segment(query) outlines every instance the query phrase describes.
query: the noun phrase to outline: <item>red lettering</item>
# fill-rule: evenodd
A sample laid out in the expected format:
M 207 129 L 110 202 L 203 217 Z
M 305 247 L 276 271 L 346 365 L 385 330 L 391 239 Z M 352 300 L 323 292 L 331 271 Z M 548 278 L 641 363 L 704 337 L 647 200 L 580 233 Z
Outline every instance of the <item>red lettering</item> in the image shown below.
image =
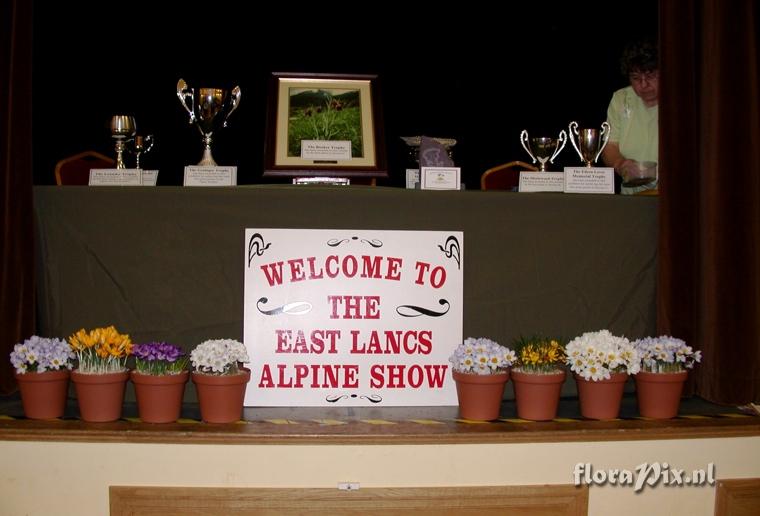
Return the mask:
M 415 263 L 415 268 L 418 272 L 417 279 L 416 277 L 415 284 L 424 285 L 423 276 L 427 271 L 430 267 L 430 264 L 429 264 L 419 261 Z
M 323 273 L 321 269 L 319 270 L 319 274 L 317 275 L 315 271 L 315 262 L 316 258 L 314 257 L 309 257 L 306 259 L 309 265 L 309 279 L 322 279 L 323 277 Z
M 276 329 L 275 332 L 277 338 L 277 342 L 275 350 L 276 353 L 305 353 L 320 354 L 324 352 L 326 347 L 326 340 L 329 340 L 328 349 L 328 353 L 337 353 L 336 345 L 336 341 L 341 335 L 341 330 L 314 330 L 309 333 L 308 343 L 304 330 L 296 330 L 295 344 L 292 342 L 293 336 L 292 330 Z
M 342 263 L 342 274 L 348 278 L 353 278 L 356 274 L 358 270 L 358 263 L 355 256 L 351 255 L 344 256 Z M 351 267 L 351 269 L 348 268 Z
M 379 319 L 380 316 L 379 307 L 380 296 L 327 296 L 328 303 L 331 309 L 330 318 L 334 319 L 338 318 L 349 319 Z M 338 312 L 342 304 L 342 313 Z
M 287 262 L 290 267 L 290 282 L 296 282 L 301 281 L 306 279 L 305 275 L 302 268 L 303 266 L 303 259 L 294 259 Z
M 400 268 L 402 264 L 402 258 L 387 258 L 388 265 L 387 272 L 384 278 L 388 280 L 393 280 L 397 281 L 400 280 Z
M 448 368 L 448 364 L 440 364 L 432 365 L 428 364 L 422 365 L 414 364 L 410 366 L 402 365 L 387 365 L 375 364 L 370 369 L 370 388 L 378 389 L 383 388 L 406 388 L 407 385 L 412 388 L 418 388 L 422 387 L 431 388 L 441 388 L 445 379 Z
M 379 389 L 384 387 L 384 377 L 383 373 L 384 367 L 383 365 L 376 364 L 371 367 L 370 372 L 370 388 Z
M 291 351 L 289 340 L 292 336 L 292 332 L 289 330 L 276 330 L 275 332 L 277 336 L 277 345 L 275 351 L 277 353 L 286 353 Z
M 430 282 L 433 288 L 440 288 L 446 282 L 446 270 L 441 266 L 435 266 L 430 273 Z M 424 277 L 430 268 L 430 264 L 418 261 L 414 264 L 418 274 L 414 284 L 424 285 Z
M 271 370 L 270 369 L 269 364 L 264 364 L 261 375 L 258 385 L 259 388 L 270 388 L 274 387 L 272 380 Z
M 326 258 L 325 265 L 326 273 L 329 278 L 334 278 L 338 276 L 339 270 L 338 264 L 339 260 L 337 255 L 331 255 Z
M 267 281 L 270 287 L 276 285 L 282 285 L 282 268 L 283 262 L 277 262 L 260 266 L 260 268 L 264 273 Z

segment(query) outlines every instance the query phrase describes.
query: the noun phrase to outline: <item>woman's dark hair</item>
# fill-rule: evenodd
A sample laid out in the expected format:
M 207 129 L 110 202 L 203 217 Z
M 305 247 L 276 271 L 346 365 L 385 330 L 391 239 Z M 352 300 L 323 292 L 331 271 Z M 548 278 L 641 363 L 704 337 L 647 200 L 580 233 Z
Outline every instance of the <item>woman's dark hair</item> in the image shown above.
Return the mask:
M 656 41 L 650 38 L 643 38 L 627 44 L 623 51 L 621 59 L 621 71 L 623 75 L 627 77 L 631 72 L 646 72 L 653 71 L 658 69 L 658 50 Z

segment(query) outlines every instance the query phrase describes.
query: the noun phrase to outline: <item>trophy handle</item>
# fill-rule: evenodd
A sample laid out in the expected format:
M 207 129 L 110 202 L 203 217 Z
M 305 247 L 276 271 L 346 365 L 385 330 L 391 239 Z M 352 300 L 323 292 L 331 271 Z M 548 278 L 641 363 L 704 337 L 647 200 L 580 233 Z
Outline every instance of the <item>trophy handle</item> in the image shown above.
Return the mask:
M 558 139 L 561 144 L 557 148 L 549 160 L 550 163 L 553 163 L 553 161 L 557 156 L 563 149 L 567 141 L 567 133 L 563 130 L 562 129 L 559 135 L 559 139 Z
M 190 99 L 190 106 L 194 105 L 194 90 L 188 87 L 186 82 L 180 78 L 177 84 L 177 95 L 181 103 L 185 109 L 188 113 L 190 118 L 188 123 L 192 124 L 195 120 L 195 114 L 186 102 L 187 97 L 191 98 Z
M 520 141 L 523 147 L 532 159 L 532 163 L 534 163 L 535 164 L 537 160 L 527 145 L 528 139 L 528 135 L 527 130 L 523 130 L 520 135 Z
M 578 127 L 578 123 L 575 121 L 571 121 L 569 125 L 569 133 L 570 140 L 577 153 L 583 162 L 584 159 L 579 147 L 576 143 L 575 138 L 579 138 Z
M 224 124 L 223 122 L 223 127 L 227 127 L 227 121 L 231 114 L 236 110 L 239 105 L 241 97 L 241 90 L 239 86 L 235 86 L 231 93 L 231 103 L 232 107 L 231 108 L 225 117 Z
M 145 153 L 149 152 L 152 148 L 154 144 L 154 139 L 153 135 L 148 135 L 143 139 L 144 144 L 144 148 L 143 153 Z
M 594 162 L 597 162 L 598 159 L 605 147 L 608 142 L 610 136 L 611 128 L 608 122 L 604 121 L 601 126 L 602 128 L 601 134 L 602 144 L 599 150 L 594 159 Z

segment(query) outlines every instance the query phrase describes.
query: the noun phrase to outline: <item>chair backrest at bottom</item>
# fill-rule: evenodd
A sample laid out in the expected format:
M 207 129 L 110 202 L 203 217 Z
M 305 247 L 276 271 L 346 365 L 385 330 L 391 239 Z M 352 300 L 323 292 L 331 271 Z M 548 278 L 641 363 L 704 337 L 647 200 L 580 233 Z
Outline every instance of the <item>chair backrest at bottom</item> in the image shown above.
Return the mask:
M 63 159 L 57 162 L 55 169 L 55 177 L 57 185 L 87 185 L 89 181 L 89 175 L 90 169 L 111 168 L 115 168 L 115 160 L 96 151 L 86 151 Z
M 481 190 L 513 190 L 517 188 L 519 184 L 519 171 L 538 171 L 537 167 L 521 161 L 512 161 L 507 163 L 493 167 L 485 171 L 481 176 Z

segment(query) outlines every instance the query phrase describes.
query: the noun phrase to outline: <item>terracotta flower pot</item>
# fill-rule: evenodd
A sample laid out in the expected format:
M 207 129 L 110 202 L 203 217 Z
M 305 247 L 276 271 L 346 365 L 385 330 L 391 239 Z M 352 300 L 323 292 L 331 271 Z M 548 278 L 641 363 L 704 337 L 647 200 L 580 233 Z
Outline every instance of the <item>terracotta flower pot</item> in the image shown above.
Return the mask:
M 84 374 L 75 369 L 71 374 L 71 379 L 74 385 L 77 396 L 81 419 L 90 422 L 108 422 L 118 420 L 121 416 L 126 382 L 129 376 L 129 371 L 104 374 Z
M 509 378 L 509 371 L 497 374 L 487 375 L 468 374 L 452 371 L 456 386 L 459 405 L 459 414 L 461 418 L 475 420 L 493 420 L 499 417 L 504 388 Z
M 192 379 L 196 387 L 202 420 L 211 423 L 228 423 L 240 421 L 242 411 L 246 387 L 251 375 L 250 370 L 244 369 L 240 374 L 216 376 L 192 372 Z
M 614 419 L 618 417 L 623 394 L 624 387 L 629 375 L 625 373 L 612 373 L 610 378 L 595 381 L 586 379 L 576 374 L 574 375 L 577 385 L 581 415 L 586 418 L 593 419 Z
M 21 393 L 23 409 L 26 417 L 32 419 L 50 419 L 62 417 L 65 410 L 66 400 L 70 370 L 64 370 L 48 371 L 40 373 L 32 372 L 21 374 L 14 373 L 17 382 Z
M 539 421 L 553 420 L 556 416 L 562 387 L 566 377 L 565 370 L 550 374 L 543 374 L 529 373 L 512 370 L 511 377 L 514 387 L 518 418 Z
M 657 419 L 669 419 L 677 415 L 684 384 L 688 375 L 688 371 L 683 371 L 671 373 L 654 373 L 641 371 L 634 376 L 639 410 L 641 416 Z
M 189 371 L 184 371 L 179 374 L 169 375 L 154 375 L 142 374 L 132 370 L 130 376 L 135 388 L 139 418 L 144 422 L 151 423 L 168 423 L 177 421 L 180 416 L 185 385 L 189 377 Z

